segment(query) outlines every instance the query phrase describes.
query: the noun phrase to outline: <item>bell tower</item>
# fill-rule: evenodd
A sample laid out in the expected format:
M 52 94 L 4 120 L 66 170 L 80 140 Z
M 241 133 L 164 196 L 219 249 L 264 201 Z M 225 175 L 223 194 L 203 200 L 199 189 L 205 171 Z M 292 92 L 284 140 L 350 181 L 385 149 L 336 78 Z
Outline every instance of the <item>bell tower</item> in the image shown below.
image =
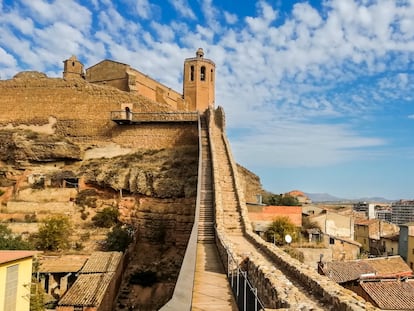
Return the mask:
M 84 67 L 82 63 L 76 58 L 77 57 L 73 55 L 68 59 L 64 61 L 63 60 L 64 65 L 63 78 L 66 79 L 78 79 L 83 78 L 84 80 Z
M 202 48 L 199 48 L 196 53 L 196 57 L 185 59 L 184 63 L 183 86 L 183 91 L 184 99 L 188 104 L 189 110 L 203 112 L 209 108 L 214 106 L 215 98 L 215 65 L 213 61 L 204 58 L 204 53 Z

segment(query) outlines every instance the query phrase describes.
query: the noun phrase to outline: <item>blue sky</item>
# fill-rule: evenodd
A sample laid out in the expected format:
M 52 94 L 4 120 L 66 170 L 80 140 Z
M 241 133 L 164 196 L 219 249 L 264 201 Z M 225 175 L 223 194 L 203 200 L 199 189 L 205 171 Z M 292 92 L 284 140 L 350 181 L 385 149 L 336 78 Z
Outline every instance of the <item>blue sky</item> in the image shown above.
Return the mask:
M 86 1 L 56 0 L 0 0 L 0 77 L 7 80 L 21 70 L 39 70 L 51 77 L 61 77 L 62 61 L 74 54 L 88 67 L 106 58 L 126 63 L 178 91 L 182 92 L 182 71 L 184 58 L 193 57 L 197 48 L 202 47 L 206 57 L 216 62 L 216 104 L 225 108 L 228 136 L 237 162 L 259 175 L 265 189 L 277 193 L 298 189 L 306 192 L 325 193 L 350 198 L 381 196 L 391 199 L 414 199 L 414 1 L 385 0 L 267 1 L 197 0 L 94 0 Z

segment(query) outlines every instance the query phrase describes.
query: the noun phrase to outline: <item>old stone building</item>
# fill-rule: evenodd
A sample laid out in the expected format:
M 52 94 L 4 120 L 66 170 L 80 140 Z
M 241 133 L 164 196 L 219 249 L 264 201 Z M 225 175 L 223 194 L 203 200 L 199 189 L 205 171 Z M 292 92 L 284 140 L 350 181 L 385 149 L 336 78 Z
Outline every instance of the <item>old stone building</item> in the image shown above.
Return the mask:
M 196 111 L 203 112 L 210 107 L 214 107 L 215 97 L 215 64 L 211 60 L 204 58 L 204 53 L 203 49 L 199 48 L 196 53 L 196 57 L 192 58 L 188 58 L 184 61 L 183 84 L 183 94 L 173 90 L 143 73 L 133 68 L 129 65 L 111 60 L 104 60 L 86 69 L 85 74 L 83 64 L 74 56 L 64 61 L 64 70 L 63 75 L 64 79 L 84 79 L 91 83 L 111 86 L 123 91 L 135 93 L 139 94 L 155 102 L 169 105 L 173 110 Z M 133 110 L 135 107 L 128 107 Z M 126 108 L 123 106 L 118 109 Z

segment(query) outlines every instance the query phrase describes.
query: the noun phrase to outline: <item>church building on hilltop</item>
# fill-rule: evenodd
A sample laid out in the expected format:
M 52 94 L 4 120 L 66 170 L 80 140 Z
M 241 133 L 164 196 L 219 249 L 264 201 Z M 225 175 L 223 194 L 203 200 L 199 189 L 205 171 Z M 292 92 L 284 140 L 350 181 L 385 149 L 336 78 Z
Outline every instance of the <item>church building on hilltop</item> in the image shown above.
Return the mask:
M 203 49 L 199 48 L 196 53 L 196 57 L 185 59 L 184 63 L 183 82 L 183 95 L 176 91 L 151 78 L 147 75 L 133 68 L 129 65 L 111 60 L 104 60 L 84 70 L 83 64 L 74 56 L 64 61 L 64 65 L 63 78 L 67 80 L 74 79 L 83 79 L 91 83 L 111 86 L 126 92 L 135 92 L 149 99 L 159 103 L 168 104 L 174 110 L 203 112 L 210 107 L 214 107 L 215 97 L 215 65 L 213 61 L 205 58 Z

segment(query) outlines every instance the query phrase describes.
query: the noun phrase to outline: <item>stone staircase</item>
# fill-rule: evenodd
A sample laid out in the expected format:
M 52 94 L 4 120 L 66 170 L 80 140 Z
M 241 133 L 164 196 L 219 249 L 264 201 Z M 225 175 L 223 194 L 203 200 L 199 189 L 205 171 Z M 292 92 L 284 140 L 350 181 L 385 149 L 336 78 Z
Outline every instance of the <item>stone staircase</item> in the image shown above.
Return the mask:
M 215 145 L 216 158 L 219 168 L 220 176 L 218 176 L 219 180 L 219 187 L 221 188 L 223 212 L 223 226 L 228 234 L 242 235 L 242 223 L 237 196 L 235 190 L 236 187 L 231 169 L 231 165 L 227 151 L 222 136 L 216 137 L 216 141 L 220 142 Z
M 201 132 L 202 154 L 201 188 L 199 221 L 198 228 L 198 243 L 215 243 L 214 215 L 213 204 L 214 198 L 212 184 L 212 173 L 211 156 L 209 142 L 208 131 L 204 117 L 201 117 Z

